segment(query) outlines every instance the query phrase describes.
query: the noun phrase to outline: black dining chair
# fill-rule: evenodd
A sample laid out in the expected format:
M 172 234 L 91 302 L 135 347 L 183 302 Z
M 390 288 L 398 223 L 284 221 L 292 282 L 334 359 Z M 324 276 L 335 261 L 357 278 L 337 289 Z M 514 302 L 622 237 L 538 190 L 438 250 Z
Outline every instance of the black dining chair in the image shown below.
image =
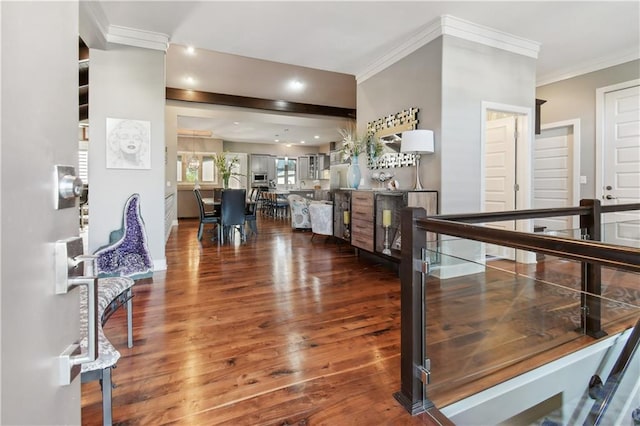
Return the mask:
M 241 234 L 241 240 L 245 242 L 245 233 L 244 228 L 246 220 L 246 189 L 225 189 L 221 195 L 221 215 L 220 226 L 222 226 L 222 231 L 219 238 L 220 243 L 224 243 L 224 235 L 227 234 L 229 239 L 234 235 L 236 226 Z
M 197 237 L 200 242 L 204 229 L 204 224 L 212 224 L 216 225 L 216 230 L 219 226 L 219 221 L 220 217 L 213 211 L 206 212 L 200 191 L 198 188 L 193 190 L 197 200 L 199 211 L 200 222 Z M 218 229 L 218 234 L 220 233 Z M 218 235 L 218 239 L 220 236 Z
M 245 213 L 245 220 L 247 224 L 248 224 L 253 236 L 256 236 L 258 233 L 256 220 L 257 207 L 259 199 L 259 192 L 257 188 L 253 188 L 250 196 L 247 202 Z

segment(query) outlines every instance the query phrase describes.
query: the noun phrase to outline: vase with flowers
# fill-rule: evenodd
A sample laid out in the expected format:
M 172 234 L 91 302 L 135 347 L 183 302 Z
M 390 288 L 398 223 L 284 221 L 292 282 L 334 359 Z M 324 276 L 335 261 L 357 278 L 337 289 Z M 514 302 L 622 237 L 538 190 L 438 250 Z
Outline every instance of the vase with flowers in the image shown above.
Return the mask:
M 228 153 L 223 152 L 215 155 L 215 163 L 220 177 L 222 177 L 223 187 L 225 189 L 229 188 L 229 182 L 231 177 L 237 178 L 237 176 L 243 176 L 236 171 L 239 167 L 239 158 L 236 156 L 232 158 L 228 158 Z
M 341 153 L 342 153 L 343 160 L 350 160 L 350 165 L 347 171 L 347 183 L 349 187 L 356 189 L 359 187 L 361 176 L 359 161 L 359 156 L 366 152 L 369 138 L 368 134 L 364 136 L 358 136 L 355 132 L 341 128 L 340 133 L 343 137 Z

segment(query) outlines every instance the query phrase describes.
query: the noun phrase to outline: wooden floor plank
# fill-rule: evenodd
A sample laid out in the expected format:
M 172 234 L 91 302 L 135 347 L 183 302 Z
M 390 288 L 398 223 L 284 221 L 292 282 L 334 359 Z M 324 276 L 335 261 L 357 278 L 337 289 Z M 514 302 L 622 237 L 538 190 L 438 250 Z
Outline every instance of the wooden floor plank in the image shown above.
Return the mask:
M 134 348 L 126 348 L 126 311 L 117 311 L 105 326 L 105 334 L 123 355 L 112 375 L 118 387 L 113 390 L 113 417 L 116 425 L 188 424 L 193 425 L 347 425 L 351 424 L 428 425 L 447 424 L 438 412 L 411 417 L 392 396 L 400 387 L 400 283 L 397 274 L 382 265 L 356 256 L 353 250 L 317 239 L 312 242 L 310 233 L 293 231 L 288 221 L 259 217 L 260 235 L 241 244 L 219 246 L 205 235 L 202 242 L 196 241 L 197 221 L 181 220 L 166 244 L 167 271 L 155 273 L 153 281 L 134 285 Z M 536 286 L 533 279 L 509 273 L 497 279 L 484 276 L 434 284 L 429 291 L 427 331 L 433 370 L 429 396 L 440 407 L 513 376 L 548 357 L 561 357 L 561 347 L 572 351 L 592 341 L 572 331 L 576 301 L 567 295 Z M 82 384 L 82 420 L 85 425 L 101 424 L 101 395 L 97 382 Z M 557 275 L 559 266 L 549 264 L 546 270 L 528 270 L 542 278 L 561 278 L 574 287 L 576 272 L 571 264 L 563 276 Z M 623 314 L 608 312 L 610 321 L 624 322 Z M 504 263 L 505 271 L 516 266 Z

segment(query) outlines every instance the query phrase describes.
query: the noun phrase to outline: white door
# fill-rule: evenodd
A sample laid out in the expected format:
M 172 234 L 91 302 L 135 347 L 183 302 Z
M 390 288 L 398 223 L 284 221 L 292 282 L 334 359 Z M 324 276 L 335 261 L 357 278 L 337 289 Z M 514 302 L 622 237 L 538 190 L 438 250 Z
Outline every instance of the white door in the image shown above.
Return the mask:
M 54 277 L 54 241 L 78 235 L 78 208 L 54 210 L 54 164 L 77 165 L 78 127 L 78 2 L 0 2 L 2 78 L 1 137 L 1 246 L 2 284 L 0 288 L 2 349 L 1 366 L 2 405 L 0 415 L 0 424 L 25 425 L 80 424 L 80 378 L 67 386 L 60 386 L 56 359 L 79 335 L 77 291 L 61 296 L 55 294 Z
M 577 194 L 575 194 L 574 145 L 574 126 L 563 125 L 542 130 L 536 138 L 534 148 L 533 208 L 539 209 L 577 206 Z M 535 226 L 545 226 L 547 231 L 574 229 L 574 217 L 553 217 L 536 219 Z
M 604 127 L 601 164 L 603 165 L 602 200 L 602 205 L 634 203 L 640 202 L 640 86 L 636 86 L 605 93 L 604 106 Z M 640 215 L 638 211 L 627 213 L 612 213 L 605 216 L 603 228 L 603 241 L 619 244 L 640 247 Z
M 491 120 L 486 123 L 486 139 L 484 153 L 485 174 L 484 191 L 484 211 L 489 212 L 513 210 L 516 208 L 515 196 L 516 144 L 515 136 L 517 121 L 515 116 Z M 510 259 L 514 259 L 514 249 L 500 246 L 487 245 L 486 251 L 487 255 Z M 487 226 L 502 229 L 515 230 L 515 221 L 504 221 L 502 222 L 493 222 Z

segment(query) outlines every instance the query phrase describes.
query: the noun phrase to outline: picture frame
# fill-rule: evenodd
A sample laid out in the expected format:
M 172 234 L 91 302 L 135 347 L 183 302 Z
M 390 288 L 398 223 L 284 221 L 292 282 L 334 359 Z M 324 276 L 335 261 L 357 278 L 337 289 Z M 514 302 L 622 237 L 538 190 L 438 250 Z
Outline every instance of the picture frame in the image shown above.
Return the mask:
M 115 118 L 106 118 L 106 167 L 110 169 L 151 169 L 150 133 L 151 121 L 149 121 Z

